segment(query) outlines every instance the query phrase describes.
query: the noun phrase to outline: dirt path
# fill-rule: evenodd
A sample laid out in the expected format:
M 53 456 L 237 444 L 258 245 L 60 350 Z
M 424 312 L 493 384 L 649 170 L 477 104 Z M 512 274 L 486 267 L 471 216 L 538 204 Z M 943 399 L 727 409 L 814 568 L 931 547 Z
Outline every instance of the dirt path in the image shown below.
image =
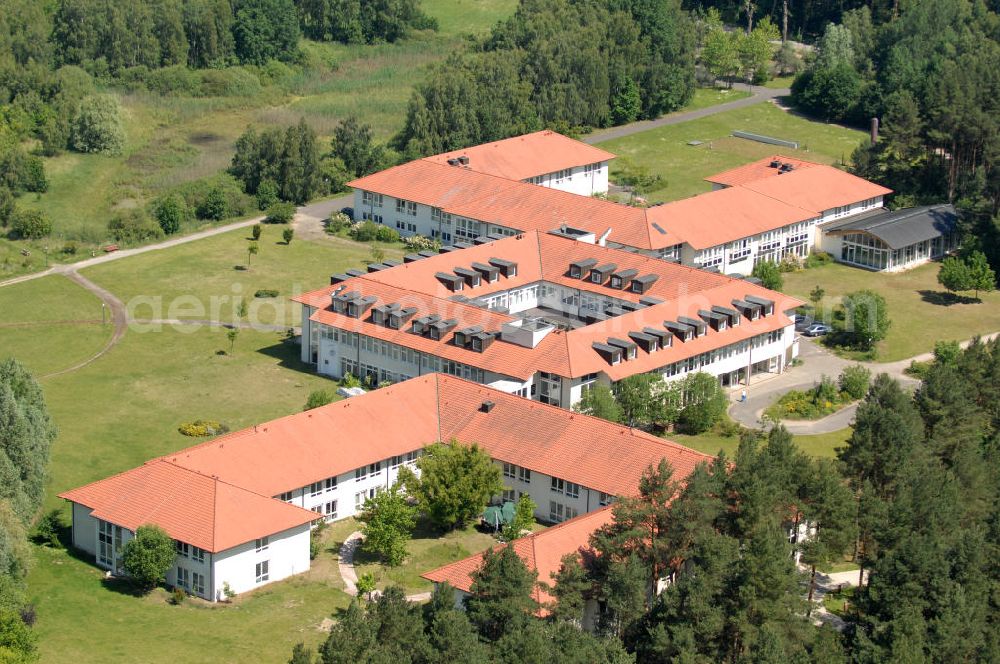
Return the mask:
M 358 530 L 349 535 L 340 548 L 338 560 L 338 568 L 344 583 L 346 593 L 352 596 L 357 596 L 357 575 L 354 566 L 354 556 L 363 539 L 363 534 Z M 422 602 L 430 599 L 431 592 L 423 592 L 405 596 L 409 602 Z M 372 599 L 378 596 L 380 592 L 376 591 L 370 594 Z
M 93 294 L 100 298 L 111 314 L 111 320 L 113 327 L 113 332 L 111 337 L 102 349 L 88 359 L 61 370 L 41 376 L 41 378 L 48 378 L 62 375 L 76 371 L 96 361 L 118 344 L 123 337 L 127 329 L 127 315 L 124 303 L 114 295 L 73 270 L 60 270 L 59 273 Z
M 774 89 L 755 86 L 751 88 L 743 84 L 737 84 L 735 88 L 751 91 L 751 96 L 728 102 L 690 111 L 674 113 L 654 120 L 637 121 L 629 124 L 597 131 L 579 140 L 589 144 L 596 144 L 620 138 L 664 126 L 674 125 L 765 102 L 791 94 L 788 88 Z

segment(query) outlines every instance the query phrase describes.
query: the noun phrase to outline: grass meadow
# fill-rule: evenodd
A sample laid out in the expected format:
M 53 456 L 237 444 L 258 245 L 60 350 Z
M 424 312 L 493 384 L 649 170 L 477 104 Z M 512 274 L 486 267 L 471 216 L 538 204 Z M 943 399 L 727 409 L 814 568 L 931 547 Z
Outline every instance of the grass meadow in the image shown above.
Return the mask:
M 932 262 L 901 273 L 879 273 L 835 263 L 784 275 L 784 292 L 807 301 L 810 292 L 818 285 L 825 290 L 825 297 L 821 305 L 829 315 L 845 294 L 864 289 L 873 289 L 885 298 L 891 324 L 886 339 L 878 343 L 876 361 L 889 363 L 932 351 L 937 340 L 961 341 L 979 335 L 1000 331 L 1000 292 L 980 293 L 980 302 L 973 301 L 970 292 L 956 298 L 936 282 L 940 263 Z
M 772 103 L 762 103 L 675 125 L 665 126 L 618 139 L 600 143 L 600 147 L 618 155 L 611 167 L 612 179 L 627 163 L 642 167 L 663 177 L 662 186 L 644 195 L 651 202 L 672 201 L 709 191 L 712 186 L 702 178 L 778 152 L 809 160 L 830 164 L 849 159 L 853 151 L 865 136 L 864 132 L 838 125 L 816 122 L 780 108 Z M 792 150 L 732 137 L 733 130 L 742 130 L 798 142 L 800 149 Z
M 739 436 L 724 436 L 712 431 L 697 435 L 689 435 L 674 433 L 668 434 L 666 438 L 706 454 L 717 455 L 720 450 L 725 452 L 728 457 L 732 458 L 739 445 Z M 793 436 L 795 444 L 804 452 L 812 456 L 830 458 L 834 457 L 836 448 L 844 446 L 852 431 L 850 428 L 846 428 L 825 434 L 809 435 L 797 435 Z

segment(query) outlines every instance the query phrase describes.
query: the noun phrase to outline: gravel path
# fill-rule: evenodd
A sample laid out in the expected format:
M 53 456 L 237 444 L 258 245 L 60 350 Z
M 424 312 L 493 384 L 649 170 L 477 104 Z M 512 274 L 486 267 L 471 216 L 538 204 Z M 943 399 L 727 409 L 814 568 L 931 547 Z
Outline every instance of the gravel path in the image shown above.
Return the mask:
M 751 87 L 744 84 L 738 84 L 733 87 L 751 92 L 751 96 L 728 102 L 690 111 L 674 113 L 654 120 L 637 121 L 629 124 L 597 131 L 579 140 L 589 144 L 596 144 L 620 138 L 664 126 L 673 125 L 710 116 L 724 112 L 754 105 L 791 94 L 788 88 L 774 89 L 757 86 Z
M 358 530 L 349 535 L 342 545 L 339 552 L 338 568 L 344 582 L 345 592 L 352 596 L 357 596 L 357 576 L 353 561 L 355 554 L 363 539 L 363 534 Z M 430 599 L 431 592 L 423 592 L 405 596 L 409 602 L 422 602 Z M 377 598 L 380 593 L 376 591 L 371 594 L 371 599 Z

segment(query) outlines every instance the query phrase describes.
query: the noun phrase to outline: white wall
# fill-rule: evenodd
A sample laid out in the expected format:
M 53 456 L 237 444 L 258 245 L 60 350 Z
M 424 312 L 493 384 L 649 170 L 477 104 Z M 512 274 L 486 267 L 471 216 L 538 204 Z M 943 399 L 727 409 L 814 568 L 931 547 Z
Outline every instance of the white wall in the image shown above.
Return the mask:
M 515 471 L 515 477 L 511 478 L 505 475 L 501 477 L 504 486 L 515 491 L 514 497 L 515 501 L 523 494 L 527 495 L 536 503 L 535 518 L 546 523 L 554 520 L 550 518 L 551 502 L 555 502 L 576 510 L 578 516 L 600 508 L 600 492 L 580 485 L 578 497 L 572 498 L 564 493 L 560 494 L 552 489 L 552 476 L 536 471 L 531 471 L 530 481 L 526 482 L 520 479 L 520 473 Z M 503 469 L 503 462 L 495 461 L 499 468 Z
M 91 509 L 78 503 L 72 503 L 72 542 L 75 547 L 95 556 L 97 552 L 97 533 L 98 523 L 96 519 L 90 515 Z
M 596 168 L 589 173 L 585 172 L 586 166 L 579 166 L 564 170 L 570 171 L 568 177 L 558 177 L 561 173 L 550 173 L 527 179 L 525 182 L 585 196 L 591 196 L 595 194 L 606 194 L 608 190 L 608 161 L 598 163 Z
M 310 538 L 310 524 L 304 524 L 299 526 L 270 536 L 267 549 L 259 552 L 255 550 L 255 542 L 251 541 L 218 553 L 213 558 L 212 577 L 209 582 L 212 596 L 216 599 L 224 598 L 222 591 L 224 582 L 228 582 L 230 588 L 238 594 L 249 591 L 275 581 L 310 570 L 309 550 Z M 265 560 L 269 561 L 269 577 L 267 582 L 256 583 L 256 564 Z

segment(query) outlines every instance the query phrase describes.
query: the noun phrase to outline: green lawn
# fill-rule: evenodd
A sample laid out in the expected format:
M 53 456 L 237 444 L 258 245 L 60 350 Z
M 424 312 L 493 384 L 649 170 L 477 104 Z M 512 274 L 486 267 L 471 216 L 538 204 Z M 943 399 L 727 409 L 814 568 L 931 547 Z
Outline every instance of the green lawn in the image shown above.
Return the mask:
M 100 300 L 62 276 L 49 276 L 38 280 L 0 288 L 0 311 L 4 312 L 0 326 L 0 358 L 14 356 L 38 376 L 67 368 L 90 357 L 100 350 L 111 336 L 111 325 L 101 325 L 102 313 Z
M 408 544 L 408 556 L 403 565 L 396 567 L 387 567 L 379 563 L 377 559 L 362 548 L 356 555 L 356 568 L 358 575 L 369 573 L 375 574 L 379 589 L 391 585 L 400 585 L 410 594 L 432 590 L 432 584 L 419 576 L 425 572 L 485 550 L 497 544 L 498 540 L 491 535 L 477 530 L 473 525 L 442 535 L 421 524 Z
M 782 77 L 776 77 L 769 80 L 763 84 L 763 87 L 771 89 L 776 89 L 789 88 L 794 80 L 795 76 L 786 76 Z
M 778 152 L 824 163 L 834 163 L 847 158 L 864 137 L 864 132 L 836 125 L 816 122 L 782 110 L 772 103 L 762 103 L 679 124 L 665 126 L 604 143 L 600 146 L 619 156 L 618 160 L 612 162 L 612 179 L 624 160 L 645 168 L 664 177 L 663 186 L 645 196 L 652 202 L 676 200 L 711 190 L 711 185 L 702 179 L 707 176 Z M 801 148 L 793 150 L 731 137 L 733 130 L 743 130 L 799 142 Z M 702 141 L 698 146 L 687 145 L 692 141 Z
M 888 362 L 900 360 L 931 351 L 936 340 L 965 340 L 977 334 L 984 334 L 1000 330 L 1000 292 L 981 293 L 982 303 L 957 302 L 935 281 L 940 264 L 930 263 L 905 272 L 894 274 L 873 272 L 840 264 L 832 264 L 784 275 L 784 292 L 807 301 L 809 292 L 819 285 L 827 292 L 822 305 L 829 310 L 839 302 L 842 295 L 861 289 L 874 289 L 885 297 L 889 316 L 892 322 L 886 339 L 877 345 L 877 361 Z M 934 324 L 944 320 L 947 324 Z
M 136 597 L 104 584 L 104 573 L 90 561 L 83 561 L 64 551 L 35 546 L 35 566 L 28 579 L 31 599 L 37 612 L 35 630 L 39 637 L 41 662 L 73 662 L 80 664 L 113 661 L 158 663 L 189 662 L 286 662 L 293 645 L 301 641 L 315 648 L 326 636 L 319 628 L 321 621 L 349 603 L 332 560 L 321 561 L 308 573 L 273 584 L 251 594 L 236 598 L 231 605 L 213 605 L 193 598 L 178 607 L 169 603 L 167 591 L 159 589 L 145 597 Z
M 131 257 L 89 268 L 83 274 L 113 292 L 130 306 L 130 313 L 137 319 L 207 319 L 228 321 L 233 319 L 233 302 L 243 298 L 247 302 L 251 321 L 265 324 L 300 325 L 299 305 L 289 302 L 288 296 L 320 288 L 329 283 L 330 274 L 346 269 L 362 267 L 371 250 L 367 245 L 340 238 L 325 237 L 315 242 L 296 240 L 286 246 L 281 240 L 282 226 L 264 224 L 259 254 L 252 257 L 250 270 L 234 269 L 246 266 L 249 229 L 242 229 L 147 254 Z M 402 256 L 401 245 L 381 245 L 388 259 Z M 261 289 L 272 289 L 280 292 L 277 298 L 254 299 L 254 293 Z
M 729 102 L 748 97 L 749 93 L 745 91 L 737 89 L 717 88 L 704 88 L 700 87 L 695 90 L 693 98 L 685 107 L 676 112 L 679 113 L 705 108 Z
M 694 436 L 676 433 L 667 434 L 666 438 L 706 454 L 716 455 L 721 449 L 731 458 L 735 453 L 739 444 L 739 436 L 726 437 L 713 432 L 710 432 Z M 836 448 L 844 445 L 851 433 L 850 427 L 827 434 L 811 435 L 794 435 L 795 444 L 804 452 L 815 457 L 834 457 Z

